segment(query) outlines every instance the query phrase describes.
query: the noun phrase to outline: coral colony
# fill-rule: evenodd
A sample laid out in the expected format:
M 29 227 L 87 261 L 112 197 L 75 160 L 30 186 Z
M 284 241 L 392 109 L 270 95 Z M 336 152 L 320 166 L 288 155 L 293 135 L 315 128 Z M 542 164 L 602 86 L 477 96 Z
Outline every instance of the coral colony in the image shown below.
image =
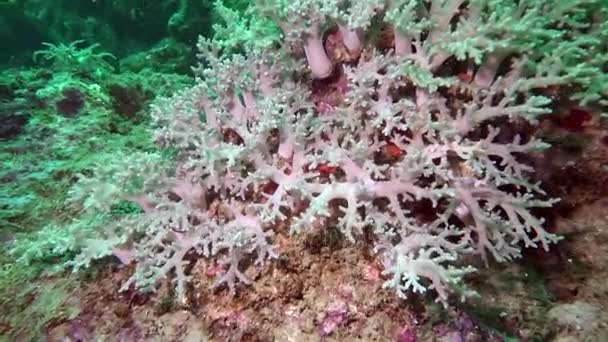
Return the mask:
M 557 199 L 547 198 L 540 185 L 529 178 L 533 170 L 526 155 L 548 147 L 530 133 L 539 116 L 552 112 L 552 99 L 547 90 L 568 86 L 571 98 L 583 104 L 601 101 L 603 56 L 597 56 L 608 32 L 599 1 L 491 0 L 287 0 L 263 0 L 251 8 L 246 20 L 217 2 L 216 6 L 227 25 L 215 25 L 216 36 L 199 41 L 200 61 L 195 85 L 153 106 L 156 142 L 177 152 L 175 167 L 165 168 L 158 154 L 137 154 L 98 168 L 94 175 L 83 176 L 72 192 L 73 201 L 89 211 L 109 211 L 122 199 L 137 203 L 143 211 L 125 216 L 85 243 L 73 265 L 78 269 L 101 257 L 113 254 L 126 263 L 135 262 L 136 271 L 123 287 L 153 291 L 166 276 L 174 279 L 178 297 L 185 298 L 192 260 L 205 259 L 220 266 L 215 284 L 231 291 L 252 281 L 244 273 L 246 268 L 267 263 L 279 256 L 278 234 L 295 238 L 332 229 L 350 243 L 369 247 L 383 266 L 384 287 L 394 290 L 399 297 L 430 290 L 445 304 L 452 292 L 463 298 L 474 293 L 465 287 L 462 278 L 474 271 L 469 254 L 485 261 L 507 261 L 521 256 L 522 248 L 548 248 L 560 238 L 548 232 L 534 210 L 551 206 Z

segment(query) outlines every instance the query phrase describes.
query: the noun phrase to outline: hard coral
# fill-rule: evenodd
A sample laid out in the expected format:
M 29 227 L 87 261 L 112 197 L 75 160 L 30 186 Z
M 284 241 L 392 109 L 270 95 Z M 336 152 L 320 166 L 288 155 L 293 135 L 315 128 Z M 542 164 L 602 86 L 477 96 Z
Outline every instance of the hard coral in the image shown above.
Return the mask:
M 197 69 L 197 85 L 159 103 L 152 109 L 158 143 L 180 149 L 178 172 L 164 176 L 147 155 L 134 169 L 137 158 L 125 161 L 128 173 L 113 165 L 111 173 L 103 172 L 103 191 L 76 191 L 90 207 L 109 208 L 108 202 L 126 198 L 141 204 L 146 213 L 116 223 L 113 239 L 105 240 L 106 249 L 93 252 L 89 257 L 108 255 L 117 245 L 134 249 L 138 269 L 126 285 L 151 290 L 166 275 L 174 272 L 179 296 L 184 296 L 188 279 L 186 255 L 217 259 L 224 269 L 217 281 L 234 292 L 237 282 L 250 283 L 243 271 L 245 257 L 254 255 L 257 265 L 278 255 L 272 241 L 278 221 L 286 221 L 292 234 L 304 234 L 332 225 L 347 241 L 371 244 L 384 266 L 385 287 L 394 289 L 399 296 L 433 289 L 444 304 L 450 292 L 458 288 L 463 296 L 472 293 L 461 288 L 463 277 L 475 268 L 462 262 L 462 256 L 472 253 L 501 262 L 520 257 L 522 247 L 546 248 L 560 238 L 543 229 L 543 220 L 535 216 L 532 209 L 551 206 L 556 200 L 547 198 L 539 185 L 528 178 L 534 169 L 520 157 L 543 149 L 546 145 L 527 134 L 512 134 L 502 126 L 523 121 L 534 124 L 540 115 L 550 113 L 551 99 L 536 91 L 550 86 L 577 85 L 589 99 L 587 86 L 604 75 L 596 60 L 587 60 L 585 50 L 606 50 L 605 42 L 596 37 L 607 28 L 587 20 L 593 11 L 607 14 L 601 1 L 584 0 L 559 3 L 537 0 L 508 1 L 416 0 L 374 1 L 370 8 L 365 1 L 265 0 L 256 9 L 274 19 L 284 32 L 286 43 L 281 48 L 272 40 L 241 41 L 237 50 L 216 40 L 201 39 L 199 46 L 204 63 Z M 311 79 L 326 79 L 335 68 L 346 80 L 329 111 L 322 111 L 310 91 Z M 323 28 L 335 23 L 340 28 L 344 45 L 359 58 L 348 66 L 331 61 L 323 46 Z M 394 32 L 393 49 L 381 51 L 364 44 L 363 33 L 372 21 Z M 256 33 L 253 18 L 238 29 Z M 131 179 L 139 179 L 140 190 L 124 188 Z M 95 190 L 95 181 L 84 177 L 80 184 Z M 458 77 L 464 67 L 468 78 Z M 307 70 L 299 56 L 307 58 Z

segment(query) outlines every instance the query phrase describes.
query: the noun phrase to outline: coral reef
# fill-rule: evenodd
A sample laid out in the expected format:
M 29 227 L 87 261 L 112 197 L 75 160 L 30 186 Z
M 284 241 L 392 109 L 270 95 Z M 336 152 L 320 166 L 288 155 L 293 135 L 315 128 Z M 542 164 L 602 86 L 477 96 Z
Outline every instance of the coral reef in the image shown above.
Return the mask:
M 248 34 L 228 35 L 216 26 L 218 32 L 235 40 L 201 38 L 197 85 L 157 103 L 152 110 L 158 143 L 179 151 L 173 171 L 158 163 L 158 156 L 150 153 L 125 157 L 111 165 L 101 165 L 92 177 L 83 175 L 72 193 L 72 202 L 86 212 L 108 211 L 121 200 L 136 202 L 144 212 L 126 216 L 83 245 L 74 267 L 86 266 L 94 259 L 113 254 L 125 263 L 136 262 L 136 272 L 124 285 L 152 291 L 167 275 L 175 278 L 178 297 L 185 301 L 192 256 L 216 261 L 222 269 L 215 284 L 235 292 L 237 283 L 251 284 L 243 269 L 254 262 L 257 266 L 280 255 L 281 246 L 273 239 L 285 225 L 291 234 L 309 234 L 334 228 L 346 240 L 372 250 L 384 266 L 385 286 L 404 298 L 408 293 L 433 290 L 444 304 L 453 290 L 464 298 L 474 292 L 464 286 L 463 277 L 475 270 L 466 260 L 470 254 L 501 262 L 520 257 L 522 248 L 547 248 L 560 238 L 545 229 L 535 210 L 555 203 L 530 176 L 533 171 L 525 156 L 548 147 L 530 133 L 541 115 L 552 112 L 549 89 L 570 87 L 572 96 L 583 105 L 596 103 L 606 95 L 601 85 L 607 79 L 603 69 L 607 26 L 601 1 L 573 1 L 555 6 L 545 1 L 465 1 L 459 0 L 359 2 L 355 1 L 265 0 L 249 10 L 249 20 L 235 15 L 225 29 Z M 339 60 L 323 39 L 327 26 L 336 25 L 338 45 L 349 58 Z M 270 19 L 281 29 L 282 35 L 265 35 Z M 384 38 L 364 39 L 373 24 Z M 380 48 L 387 40 L 390 48 Z

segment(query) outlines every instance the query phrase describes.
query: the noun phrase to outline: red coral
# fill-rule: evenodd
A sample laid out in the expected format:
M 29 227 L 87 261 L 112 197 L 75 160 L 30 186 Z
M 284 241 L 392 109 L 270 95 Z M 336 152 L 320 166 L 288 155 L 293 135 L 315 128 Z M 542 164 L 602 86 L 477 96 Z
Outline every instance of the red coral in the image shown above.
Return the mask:
M 389 156 L 396 159 L 400 158 L 403 152 L 402 151 L 397 145 L 392 142 L 388 142 L 386 146 L 386 151 Z
M 56 108 L 59 113 L 65 116 L 71 117 L 77 115 L 85 105 L 85 96 L 80 90 L 73 88 L 63 90 L 63 98 L 56 102 Z
M 338 168 L 338 167 L 328 165 L 327 163 L 322 163 L 317 166 L 317 170 L 320 172 L 321 176 L 327 177 L 328 176 L 331 174 L 335 174 L 337 172 Z
M 580 108 L 572 108 L 568 114 L 560 119 L 559 124 L 561 127 L 571 131 L 578 132 L 582 131 L 585 127 L 586 123 L 592 119 L 592 114 L 588 111 L 584 109 Z

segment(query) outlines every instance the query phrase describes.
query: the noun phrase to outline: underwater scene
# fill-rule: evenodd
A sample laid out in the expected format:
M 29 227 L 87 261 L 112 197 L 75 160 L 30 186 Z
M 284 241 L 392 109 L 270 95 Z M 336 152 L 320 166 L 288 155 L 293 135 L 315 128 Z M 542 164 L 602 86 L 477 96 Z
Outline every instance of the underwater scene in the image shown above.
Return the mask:
M 91 341 L 200 341 L 355 342 L 608 341 L 608 0 L 12 0 L 0 0 L 0 313 L 0 341 L 86 342 Z

